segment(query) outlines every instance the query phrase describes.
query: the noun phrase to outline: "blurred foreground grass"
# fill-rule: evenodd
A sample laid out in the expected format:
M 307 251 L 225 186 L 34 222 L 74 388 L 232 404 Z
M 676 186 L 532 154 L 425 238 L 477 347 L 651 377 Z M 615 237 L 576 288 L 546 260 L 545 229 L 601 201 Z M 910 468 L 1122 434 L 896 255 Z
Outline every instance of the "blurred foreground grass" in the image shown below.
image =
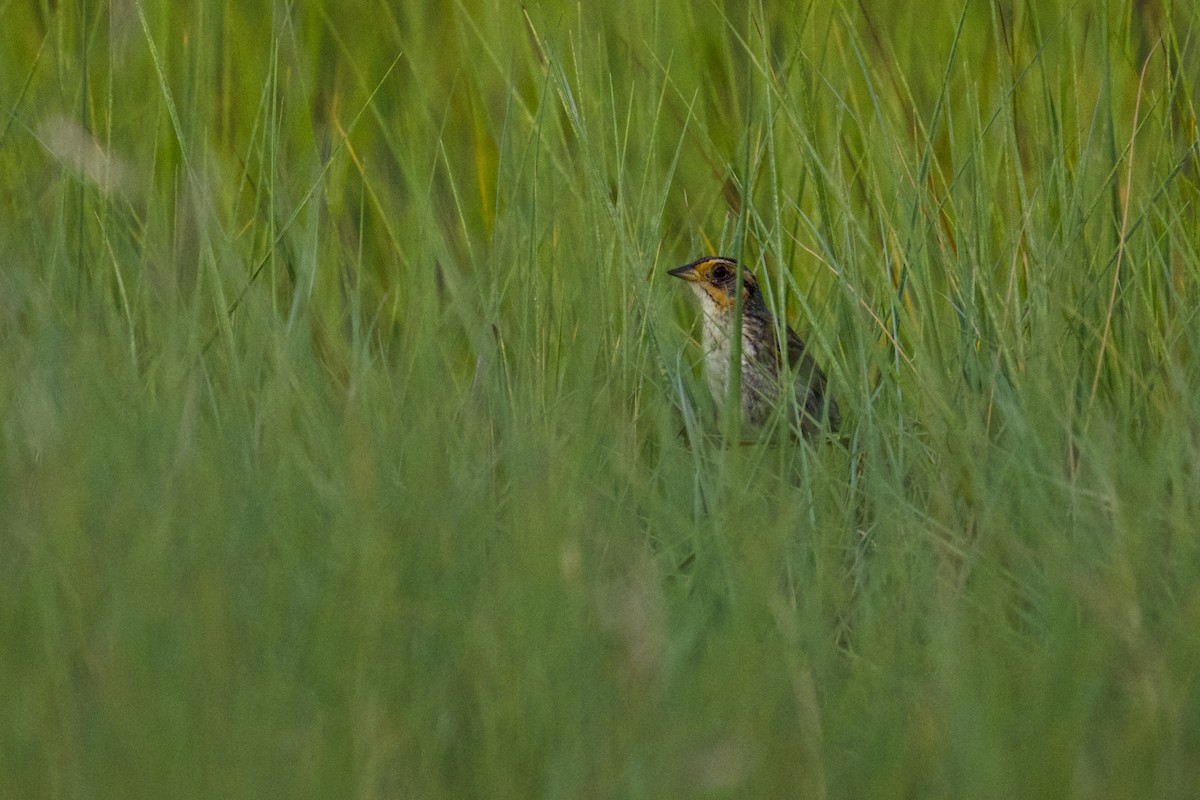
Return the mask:
M 1186 3 L 893 3 L 520 6 L 467 0 L 456 4 L 33 3 L 0 4 L 0 661 L 0 794 L 6 797 L 1192 797 L 1200 781 L 1200 346 L 1196 98 L 1200 21 Z M 713 251 L 742 256 L 828 366 L 847 419 L 847 443 L 726 445 L 715 438 L 686 296 L 662 270 Z

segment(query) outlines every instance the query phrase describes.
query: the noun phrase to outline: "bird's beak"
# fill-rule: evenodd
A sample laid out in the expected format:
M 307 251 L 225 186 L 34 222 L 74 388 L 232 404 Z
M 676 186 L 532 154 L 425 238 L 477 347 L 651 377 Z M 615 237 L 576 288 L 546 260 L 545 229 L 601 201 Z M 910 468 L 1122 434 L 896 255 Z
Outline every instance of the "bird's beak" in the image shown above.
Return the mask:
M 699 281 L 699 276 L 696 271 L 693 264 L 689 264 L 667 271 L 669 275 L 691 282 Z

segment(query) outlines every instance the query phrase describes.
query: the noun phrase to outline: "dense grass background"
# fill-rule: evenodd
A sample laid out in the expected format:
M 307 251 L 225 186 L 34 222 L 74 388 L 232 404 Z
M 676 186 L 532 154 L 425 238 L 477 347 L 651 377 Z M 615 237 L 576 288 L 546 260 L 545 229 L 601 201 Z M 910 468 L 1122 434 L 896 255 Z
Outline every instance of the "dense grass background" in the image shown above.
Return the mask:
M 1196 114 L 1200 20 L 1188 2 L 637 4 L 111 2 L 0 1 L 0 793 L 7 797 L 997 797 L 1193 797 L 1200 782 L 1200 233 Z M 742 256 L 827 366 L 848 421 L 846 442 L 724 444 L 700 376 L 695 309 L 663 270 L 712 251 Z

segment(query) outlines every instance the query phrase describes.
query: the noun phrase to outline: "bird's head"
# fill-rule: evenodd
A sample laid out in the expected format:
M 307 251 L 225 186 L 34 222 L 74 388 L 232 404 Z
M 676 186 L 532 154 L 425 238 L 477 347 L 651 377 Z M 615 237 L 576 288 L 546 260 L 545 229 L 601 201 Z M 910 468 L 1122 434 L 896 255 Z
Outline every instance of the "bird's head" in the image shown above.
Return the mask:
M 703 301 L 721 311 L 732 311 L 735 301 L 738 265 L 734 259 L 721 256 L 711 256 L 702 258 L 680 267 L 668 271 L 669 274 L 689 282 Z M 742 272 L 745 295 L 744 303 L 752 302 L 758 295 L 758 286 L 756 278 L 751 271 L 743 267 Z

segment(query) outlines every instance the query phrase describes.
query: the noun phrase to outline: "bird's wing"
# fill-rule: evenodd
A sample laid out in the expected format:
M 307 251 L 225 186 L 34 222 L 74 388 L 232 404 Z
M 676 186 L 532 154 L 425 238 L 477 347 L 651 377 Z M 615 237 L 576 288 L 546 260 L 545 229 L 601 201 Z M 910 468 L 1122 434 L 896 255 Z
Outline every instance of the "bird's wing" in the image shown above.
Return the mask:
M 810 354 L 804 342 L 789 326 L 787 332 L 787 365 L 794 376 L 797 403 L 804 412 L 803 428 L 808 429 L 812 427 L 819 427 L 821 420 L 827 417 L 829 430 L 835 433 L 841 425 L 840 412 L 836 402 L 828 391 L 826 376 Z

